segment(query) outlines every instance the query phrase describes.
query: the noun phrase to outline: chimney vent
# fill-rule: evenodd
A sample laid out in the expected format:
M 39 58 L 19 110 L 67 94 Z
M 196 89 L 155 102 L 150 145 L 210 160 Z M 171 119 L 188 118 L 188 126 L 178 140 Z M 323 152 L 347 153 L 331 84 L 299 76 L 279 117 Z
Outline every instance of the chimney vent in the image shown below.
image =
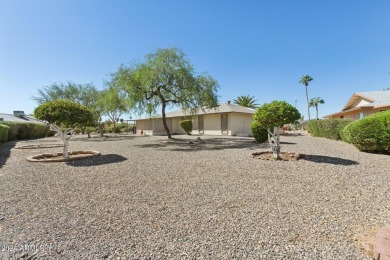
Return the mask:
M 25 116 L 24 111 L 13 111 L 14 116 L 17 117 L 24 118 Z

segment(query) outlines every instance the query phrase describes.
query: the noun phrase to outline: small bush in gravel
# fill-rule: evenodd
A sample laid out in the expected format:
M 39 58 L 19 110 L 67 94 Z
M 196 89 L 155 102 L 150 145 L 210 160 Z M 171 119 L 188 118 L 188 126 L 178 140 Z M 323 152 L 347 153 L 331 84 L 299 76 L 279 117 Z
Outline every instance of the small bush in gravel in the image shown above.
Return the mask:
M 376 113 L 367 117 L 354 122 L 349 125 L 347 129 L 345 129 L 345 134 L 350 143 L 357 147 L 359 150 L 367 152 L 384 153 L 390 153 L 390 111 L 386 111 L 384 112 Z
M 256 141 L 256 142 L 263 143 L 267 141 L 268 139 L 268 132 L 266 128 L 260 126 L 258 122 L 257 121 L 253 121 L 251 125 L 251 130 L 252 134 Z
M 8 134 L 9 126 L 0 124 L 0 143 L 4 143 L 7 142 L 8 136 Z
M 345 126 L 354 121 L 352 120 L 354 119 L 327 119 L 323 120 L 315 120 L 309 121 L 307 127 L 308 127 L 308 131 L 312 136 L 328 138 L 328 139 L 337 140 L 341 140 L 341 133 Z
M 188 135 L 190 135 L 193 128 L 192 121 L 193 120 L 184 120 L 179 123 L 182 128 L 186 133 Z

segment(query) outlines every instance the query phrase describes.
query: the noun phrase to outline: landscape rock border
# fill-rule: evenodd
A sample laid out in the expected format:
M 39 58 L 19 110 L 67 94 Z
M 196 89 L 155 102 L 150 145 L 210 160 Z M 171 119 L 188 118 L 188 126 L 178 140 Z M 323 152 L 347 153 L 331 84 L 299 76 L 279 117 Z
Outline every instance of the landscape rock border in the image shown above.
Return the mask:
M 75 151 L 69 152 L 69 158 L 64 158 L 62 152 L 54 153 L 47 153 L 31 156 L 27 158 L 27 161 L 34 162 L 63 162 L 67 161 L 80 160 L 88 158 L 95 157 L 101 155 L 100 152 L 96 151 L 80 150 L 82 151 Z
M 31 144 L 27 145 L 24 145 L 15 147 L 15 149 L 32 149 L 49 148 L 53 148 L 62 147 L 65 145 L 61 144 Z
M 304 157 L 304 155 L 303 154 L 287 152 L 280 152 L 279 157 L 280 155 L 280 161 L 296 161 Z M 273 153 L 269 151 L 265 151 L 267 152 L 256 152 L 252 153 L 253 158 L 257 159 L 266 160 L 271 160 L 275 161 L 275 159 L 273 157 Z

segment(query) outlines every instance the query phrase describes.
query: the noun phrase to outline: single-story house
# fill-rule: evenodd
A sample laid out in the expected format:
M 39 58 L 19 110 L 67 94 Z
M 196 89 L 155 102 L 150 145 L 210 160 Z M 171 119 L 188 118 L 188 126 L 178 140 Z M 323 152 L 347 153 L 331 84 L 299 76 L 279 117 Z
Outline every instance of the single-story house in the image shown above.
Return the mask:
M 45 124 L 45 123 L 34 118 L 25 114 L 24 111 L 13 111 L 13 114 L 10 114 L 0 113 L 0 124 L 1 122 L 1 121 L 18 122 L 30 123 L 41 124 Z
M 345 118 L 360 119 L 367 116 L 377 112 L 382 112 L 390 109 L 390 90 L 385 90 L 381 91 L 364 92 L 354 93 L 343 108 L 342 111 L 332 114 L 324 116 L 324 118 Z
M 169 129 L 172 134 L 186 134 L 179 124 L 181 120 L 191 119 L 193 126 L 192 134 L 220 135 L 243 136 L 251 136 L 250 126 L 252 122 L 255 111 L 254 109 L 232 104 L 229 102 L 219 105 L 218 107 L 204 110 L 200 109 L 193 114 L 187 113 L 185 111 L 179 110 L 166 113 L 167 124 Z M 151 135 L 166 135 L 161 116 L 159 117 L 155 117 L 143 119 L 136 119 L 136 124 L 137 134 L 141 134 L 141 130 L 144 134 Z

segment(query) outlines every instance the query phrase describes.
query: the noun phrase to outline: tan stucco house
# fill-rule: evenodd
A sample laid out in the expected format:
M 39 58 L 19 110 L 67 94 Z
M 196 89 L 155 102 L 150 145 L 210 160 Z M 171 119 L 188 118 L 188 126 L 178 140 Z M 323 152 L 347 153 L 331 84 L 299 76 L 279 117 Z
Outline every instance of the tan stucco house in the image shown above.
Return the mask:
M 186 113 L 185 111 L 179 110 L 166 113 L 167 124 L 172 134 L 185 134 L 185 133 L 179 124 L 183 119 L 191 119 L 193 126 L 192 134 L 219 135 L 244 136 L 251 136 L 250 126 L 255 112 L 256 110 L 228 103 L 225 103 L 215 108 L 200 110 L 192 114 Z M 161 117 L 153 117 L 155 118 L 140 119 L 136 119 L 136 124 L 137 134 L 143 133 L 149 135 L 166 135 L 163 125 Z
M 352 96 L 343 108 L 342 111 L 332 114 L 324 116 L 326 118 L 345 118 L 360 119 L 374 113 L 383 111 L 390 110 L 390 90 L 385 90 L 381 91 L 364 92 L 354 93 Z

